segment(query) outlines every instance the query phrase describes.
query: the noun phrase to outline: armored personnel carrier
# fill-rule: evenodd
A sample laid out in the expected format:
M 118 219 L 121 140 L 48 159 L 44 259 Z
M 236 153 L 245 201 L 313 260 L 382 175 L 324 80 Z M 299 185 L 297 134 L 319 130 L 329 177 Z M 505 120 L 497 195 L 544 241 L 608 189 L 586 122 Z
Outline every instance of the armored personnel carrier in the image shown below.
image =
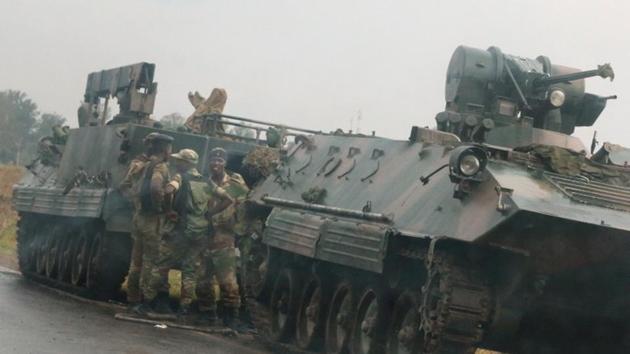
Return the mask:
M 581 141 L 571 135 L 576 127 L 593 125 L 610 98 L 585 92 L 586 77 L 614 78 L 610 64 L 586 72 L 552 63 L 546 56 L 531 59 L 505 54 L 495 47 L 483 50 L 461 46 L 455 50 L 447 70 L 444 111 L 436 115 L 437 130 L 412 126 L 408 140 L 394 140 L 368 136 L 312 135 L 291 147 L 282 166 L 252 192 L 251 201 L 267 219 L 262 241 L 267 247 L 267 298 L 271 311 L 271 332 L 276 340 L 294 344 L 303 349 L 339 353 L 469 353 L 480 348 L 516 353 L 557 353 L 628 352 L 630 268 L 630 169 L 590 160 Z
M 132 65 L 91 73 L 88 78 L 83 102 L 78 111 L 80 127 L 64 132 L 63 136 L 44 139 L 40 145 L 40 157 L 29 166 L 27 175 L 13 189 L 13 206 L 19 212 L 18 247 L 19 264 L 22 272 L 28 277 L 88 296 L 110 298 L 116 295 L 127 273 L 131 248 L 130 236 L 132 207 L 118 188 L 131 160 L 144 150 L 142 139 L 151 132 L 157 131 L 175 137 L 174 149 L 191 148 L 200 153 L 199 171 L 207 171 L 206 155 L 210 148 L 220 146 L 230 151 L 228 169 L 239 171 L 243 157 L 253 148 L 265 144 L 266 133 L 275 125 L 246 118 L 217 114 L 201 117 L 205 134 L 199 134 L 159 129 L 159 125 L 151 118 L 158 86 L 154 80 L 155 64 L 140 63 Z M 283 131 L 282 135 L 313 134 L 317 132 L 276 125 L 276 131 Z M 252 137 L 231 134 L 229 127 L 242 127 L 251 132 Z M 114 98 L 119 106 L 119 113 L 108 121 L 108 111 Z M 250 183 L 260 177 L 244 174 Z

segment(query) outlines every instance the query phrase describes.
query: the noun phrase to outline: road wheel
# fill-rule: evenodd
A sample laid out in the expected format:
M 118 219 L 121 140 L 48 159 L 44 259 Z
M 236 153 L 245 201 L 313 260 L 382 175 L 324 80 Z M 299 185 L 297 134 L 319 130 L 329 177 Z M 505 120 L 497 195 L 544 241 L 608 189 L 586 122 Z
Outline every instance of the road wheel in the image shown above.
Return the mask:
M 18 220 L 17 237 L 17 249 L 19 266 L 22 273 L 27 273 L 35 270 L 37 251 L 35 239 L 35 227 L 34 218 L 27 214 L 20 214 L 20 219 Z
M 418 329 L 420 325 L 419 307 L 420 299 L 420 291 L 416 291 L 406 290 L 398 298 L 395 303 L 390 322 L 390 327 L 388 331 L 388 337 L 387 341 L 389 354 L 399 354 L 418 353 L 422 347 L 423 335 Z
M 56 226 L 52 231 L 49 238 L 47 250 L 44 252 L 47 252 L 46 258 L 45 271 L 46 276 L 51 279 L 56 277 L 57 265 L 59 246 L 60 241 L 59 236 L 58 228 Z
M 93 235 L 89 250 L 89 256 L 87 262 L 86 287 L 90 289 L 96 289 L 99 285 L 99 276 L 103 269 L 100 267 L 102 258 L 103 232 L 99 230 Z
M 68 282 L 70 277 L 70 272 L 72 261 L 71 253 L 72 249 L 72 239 L 71 235 L 64 235 L 60 240 L 58 255 L 57 264 L 57 280 L 64 282 Z
M 49 233 L 44 234 L 45 230 L 40 230 L 42 231 L 38 232 L 36 244 L 37 244 L 36 249 L 36 272 L 40 275 L 45 275 L 46 271 L 46 268 L 49 244 L 51 238 Z
M 330 307 L 326 321 L 326 332 L 325 336 L 326 352 L 330 354 L 337 353 L 347 353 L 349 342 L 352 330 L 352 320 L 354 316 L 356 307 L 356 293 L 352 285 L 348 282 L 341 282 L 336 288 L 331 300 Z
M 385 332 L 388 316 L 388 305 L 385 296 L 375 288 L 371 287 L 367 287 L 359 298 L 357 310 L 353 325 L 352 336 L 350 346 L 351 353 L 356 354 L 363 354 L 380 353 L 384 351 L 385 336 Z
M 86 226 L 82 226 L 76 239 L 73 241 L 71 257 L 73 260 L 71 270 L 71 285 L 80 286 L 85 282 L 88 264 L 90 245 L 88 234 L 88 230 Z
M 255 242 L 251 254 L 251 260 L 248 264 L 248 281 L 253 297 L 262 303 L 267 303 L 269 299 L 270 293 L 274 284 L 275 278 L 279 268 L 275 259 L 279 256 L 269 247 L 261 242 Z
M 328 306 L 330 299 L 330 290 L 324 283 L 319 276 L 312 274 L 306 281 L 302 291 L 297 314 L 296 325 L 296 343 L 299 348 L 307 350 L 318 350 L 322 345 L 324 333 L 326 316 Z
M 299 299 L 299 279 L 295 271 L 291 269 L 284 269 L 278 276 L 271 294 L 271 334 L 273 340 L 281 342 L 288 342 L 293 338 L 295 331 L 296 316 Z

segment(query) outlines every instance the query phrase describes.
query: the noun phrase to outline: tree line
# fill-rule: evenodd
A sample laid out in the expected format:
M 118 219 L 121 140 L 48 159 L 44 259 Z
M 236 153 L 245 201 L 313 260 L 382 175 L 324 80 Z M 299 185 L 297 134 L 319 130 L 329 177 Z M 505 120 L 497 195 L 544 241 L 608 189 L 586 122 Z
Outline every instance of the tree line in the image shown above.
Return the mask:
M 66 122 L 66 118 L 56 113 L 40 113 L 36 104 L 26 93 L 15 90 L 0 91 L 0 164 L 13 164 L 24 165 L 29 163 L 36 157 L 38 141 L 43 137 L 51 135 L 53 126 L 58 125 L 64 125 Z
M 39 140 L 52 134 L 52 128 L 57 125 L 62 126 L 67 122 L 67 118 L 56 113 L 39 113 L 37 104 L 24 92 L 17 90 L 0 91 L 0 164 L 8 164 L 27 165 L 36 158 Z M 170 113 L 159 119 L 163 129 L 176 130 L 184 124 L 185 118 L 179 113 Z M 250 137 L 255 137 L 255 131 L 244 127 L 230 127 L 230 133 Z

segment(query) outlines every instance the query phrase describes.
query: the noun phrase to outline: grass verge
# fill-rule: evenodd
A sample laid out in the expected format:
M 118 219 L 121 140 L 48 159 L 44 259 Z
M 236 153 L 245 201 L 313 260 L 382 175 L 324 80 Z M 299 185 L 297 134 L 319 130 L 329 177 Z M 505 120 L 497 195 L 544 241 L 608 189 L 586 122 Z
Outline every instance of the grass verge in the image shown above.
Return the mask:
M 16 268 L 17 264 L 16 249 L 16 234 L 17 214 L 13 209 L 11 205 L 12 187 L 22 176 L 24 172 L 22 167 L 10 165 L 0 165 L 0 265 L 12 268 Z

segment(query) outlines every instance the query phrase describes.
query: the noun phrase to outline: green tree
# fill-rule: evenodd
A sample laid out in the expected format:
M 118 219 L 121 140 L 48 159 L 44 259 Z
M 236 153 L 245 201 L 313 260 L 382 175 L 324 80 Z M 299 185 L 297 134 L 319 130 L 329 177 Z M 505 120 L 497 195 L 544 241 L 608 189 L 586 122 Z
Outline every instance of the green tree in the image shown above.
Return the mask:
M 66 118 L 58 114 L 54 113 L 43 113 L 36 122 L 33 127 L 31 135 L 32 139 L 37 142 L 42 137 L 51 135 L 53 126 L 62 126 L 66 123 Z
M 19 164 L 23 163 L 23 154 L 30 140 L 33 127 L 37 121 L 38 112 L 37 106 L 25 93 L 20 91 L 9 90 L 0 92 L 0 162 L 5 163 L 14 163 Z
M 185 121 L 185 118 L 179 113 L 175 112 L 164 116 L 158 121 L 162 124 L 164 129 L 175 130 L 179 127 L 183 125 Z
M 46 136 L 50 136 L 53 134 L 52 129 L 55 126 L 63 126 L 66 121 L 65 117 L 55 113 L 43 113 L 36 121 L 26 140 L 25 148 L 21 160 L 22 163 L 28 163 L 36 157 L 39 140 Z

